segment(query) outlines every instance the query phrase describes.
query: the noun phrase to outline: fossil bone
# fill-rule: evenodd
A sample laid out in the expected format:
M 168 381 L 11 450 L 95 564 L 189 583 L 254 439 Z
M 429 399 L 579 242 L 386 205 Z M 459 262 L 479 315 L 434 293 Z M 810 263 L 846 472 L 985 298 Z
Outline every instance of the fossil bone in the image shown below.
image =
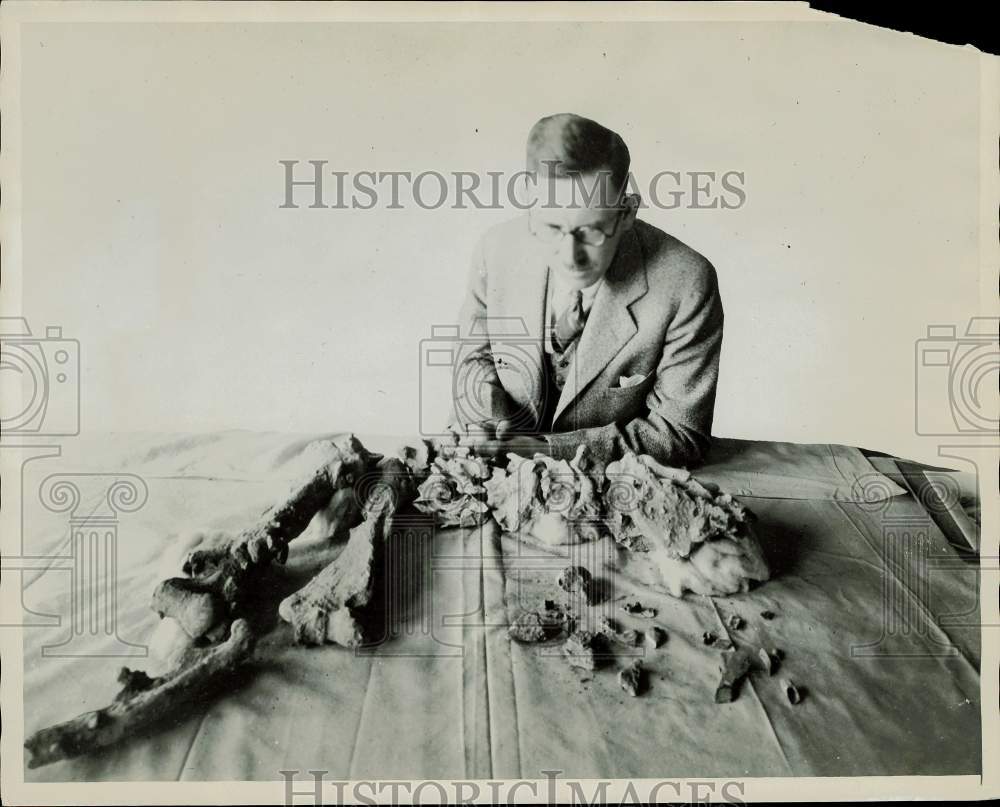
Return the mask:
M 803 698 L 803 692 L 794 682 L 789 679 L 782 680 L 781 685 L 785 691 L 786 696 L 790 703 L 794 705 L 799 704 Z
M 590 671 L 596 669 L 603 660 L 599 652 L 603 647 L 603 639 L 600 634 L 595 634 L 588 631 L 577 631 L 571 634 L 563 646 L 563 651 L 570 666 Z
M 531 461 L 511 454 L 506 471 L 493 468 L 456 444 L 429 442 L 402 449 L 401 459 L 386 459 L 367 451 L 352 434 L 336 440 L 317 441 L 314 447 L 324 452 L 323 465 L 253 526 L 231 539 L 193 550 L 184 564 L 185 577 L 165 579 L 154 592 L 152 606 L 161 616 L 166 649 L 159 678 L 123 668 L 120 678 L 123 688 L 110 706 L 34 733 L 27 741 L 31 768 L 112 745 L 193 705 L 232 679 L 233 669 L 249 660 L 256 639 L 247 619 L 257 614 L 260 576 L 273 562 L 285 563 L 289 544 L 320 514 L 326 535 L 349 533 L 342 553 L 304 588 L 281 602 L 278 614 L 292 624 L 297 642 L 356 646 L 364 640 L 364 616 L 399 509 L 412 503 L 444 525 L 475 525 L 492 514 L 503 529 L 534 531 L 550 543 L 598 538 L 606 528 L 625 549 L 649 553 L 660 567 L 662 587 L 677 597 L 686 591 L 714 595 L 747 590 L 751 581 L 765 581 L 770 574 L 750 525 L 751 513 L 730 496 L 697 482 L 687 471 L 664 467 L 648 456 L 629 454 L 606 468 L 592 462 L 583 444 L 569 463 L 538 455 Z M 562 649 L 570 665 L 591 671 L 601 663 L 607 637 L 633 647 L 641 637 L 634 629 L 620 630 L 611 619 L 601 623 L 602 633 L 574 631 L 575 619 L 547 600 L 545 613 L 531 612 L 518 627 L 533 637 L 570 634 Z M 716 701 L 732 701 L 751 664 L 745 651 L 727 652 Z M 596 600 L 593 581 L 584 567 L 569 567 L 558 584 L 591 606 Z M 637 661 L 619 675 L 623 687 L 632 695 L 641 691 L 642 667 Z M 667 634 L 654 626 L 645 639 L 650 648 L 661 646 Z M 797 704 L 803 695 L 791 682 L 782 682 L 790 701 Z M 357 490 L 357 481 L 369 478 L 377 463 L 376 481 L 370 490 Z M 655 611 L 635 604 L 629 614 L 653 618 Z
M 151 678 L 143 672 L 122 668 L 118 681 L 124 686 L 111 705 L 39 731 L 27 738 L 25 746 L 30 755 L 27 767 L 32 768 L 73 757 L 115 744 L 164 720 L 175 720 L 182 708 L 200 705 L 208 695 L 231 683 L 233 670 L 250 659 L 256 638 L 245 620 L 236 620 L 226 641 L 197 653 L 190 662 L 159 678 Z
M 352 529 L 346 546 L 340 555 L 299 591 L 284 599 L 279 606 L 279 616 L 292 625 L 296 641 L 303 644 L 317 644 L 332 643 L 347 647 L 358 647 L 364 640 L 364 628 L 358 612 L 368 605 L 372 595 L 376 576 L 383 567 L 384 553 L 393 534 L 393 519 L 397 511 L 413 501 L 415 492 L 411 473 L 403 462 L 394 458 L 385 458 L 378 463 L 376 475 L 365 502 L 362 521 Z
M 559 587 L 571 597 L 581 597 L 586 605 L 594 605 L 597 598 L 594 583 L 589 570 L 582 566 L 571 566 L 565 568 L 559 575 L 557 581 Z
M 209 549 L 197 549 L 190 553 L 184 565 L 185 578 L 172 578 L 161 583 L 154 592 L 152 606 L 162 616 L 174 617 L 192 638 L 198 638 L 234 618 L 248 615 L 259 575 L 274 560 L 283 564 L 287 557 L 289 542 L 303 532 L 317 512 L 327 506 L 338 491 L 353 486 L 376 459 L 352 434 L 335 441 L 323 441 L 319 447 L 327 454 L 326 462 L 305 481 L 294 486 L 288 498 L 281 504 L 265 513 L 262 520 L 230 541 Z
M 651 649 L 655 649 L 660 647 L 667 641 L 667 633 L 661 628 L 657 626 L 653 626 L 645 632 L 644 642 L 645 646 Z
M 639 695 L 644 688 L 645 678 L 641 660 L 635 659 L 629 666 L 619 671 L 618 676 L 619 685 L 632 697 Z
M 723 662 L 721 670 L 721 677 L 715 693 L 715 703 L 722 703 L 732 702 L 738 697 L 740 685 L 743 679 L 751 669 L 751 661 L 749 653 L 744 649 L 737 649 L 723 653 Z
M 653 608 L 645 607 L 638 601 L 631 601 L 622 604 L 622 610 L 631 615 L 643 618 L 650 619 L 655 618 L 657 614 L 657 610 Z
M 608 617 L 602 617 L 598 624 L 598 631 L 609 639 L 623 646 L 630 647 L 636 646 L 640 640 L 640 636 L 638 632 L 633 629 L 629 628 L 622 629 L 620 625 L 614 620 Z

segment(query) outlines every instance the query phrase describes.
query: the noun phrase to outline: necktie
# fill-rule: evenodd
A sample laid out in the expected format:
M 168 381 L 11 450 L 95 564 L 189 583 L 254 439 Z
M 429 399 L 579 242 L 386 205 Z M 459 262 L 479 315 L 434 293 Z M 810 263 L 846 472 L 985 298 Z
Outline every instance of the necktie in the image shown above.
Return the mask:
M 567 307 L 557 321 L 553 338 L 554 347 L 562 354 L 579 336 L 585 327 L 586 317 L 583 309 L 582 294 L 580 290 L 576 290 L 571 303 Z

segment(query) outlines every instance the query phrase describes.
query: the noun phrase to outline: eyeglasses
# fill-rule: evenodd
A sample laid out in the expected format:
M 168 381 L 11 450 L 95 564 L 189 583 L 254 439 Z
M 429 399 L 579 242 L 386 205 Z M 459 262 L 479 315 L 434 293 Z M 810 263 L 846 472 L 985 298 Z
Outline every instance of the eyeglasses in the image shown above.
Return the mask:
M 586 225 L 571 229 L 555 224 L 537 223 L 529 213 L 528 222 L 531 233 L 540 240 L 546 243 L 556 243 L 568 234 L 576 241 L 589 246 L 600 246 L 608 239 L 614 236 L 626 208 L 622 208 L 618 212 L 610 233 L 595 226 Z

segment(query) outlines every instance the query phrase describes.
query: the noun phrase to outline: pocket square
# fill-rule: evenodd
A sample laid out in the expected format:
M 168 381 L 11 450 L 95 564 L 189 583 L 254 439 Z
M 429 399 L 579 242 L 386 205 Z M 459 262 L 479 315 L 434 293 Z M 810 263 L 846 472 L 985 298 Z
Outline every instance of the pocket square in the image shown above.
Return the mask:
M 622 388 L 626 388 L 638 385 L 646 379 L 647 375 L 641 374 L 630 376 L 621 376 L 619 380 L 619 386 Z

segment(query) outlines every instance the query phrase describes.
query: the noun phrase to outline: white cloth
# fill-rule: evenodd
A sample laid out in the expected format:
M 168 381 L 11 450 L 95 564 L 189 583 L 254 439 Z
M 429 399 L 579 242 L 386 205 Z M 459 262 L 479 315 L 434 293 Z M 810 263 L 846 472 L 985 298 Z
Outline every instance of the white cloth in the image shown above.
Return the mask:
M 980 770 L 979 673 L 960 655 L 940 656 L 946 630 L 959 648 L 981 628 L 918 622 L 928 630 L 895 631 L 885 636 L 911 654 L 924 653 L 919 663 L 882 664 L 850 655 L 850 646 L 880 639 L 884 591 L 909 597 L 916 613 L 960 613 L 978 600 L 978 576 L 945 564 L 918 579 L 899 556 L 885 557 L 882 538 L 885 525 L 915 524 L 932 541 L 924 558 L 956 559 L 917 499 L 901 495 L 883 510 L 850 495 L 886 497 L 894 485 L 853 447 L 715 439 L 698 478 L 756 498 L 746 503 L 760 516 L 760 535 L 776 558 L 774 579 L 751 592 L 717 603 L 723 617 L 736 610 L 747 621 L 746 642 L 765 638 L 787 652 L 782 672 L 809 691 L 800 706 L 790 706 L 776 678 L 751 671 L 735 704 L 715 704 L 718 653 L 700 642 L 705 630 L 725 635 L 719 612 L 706 598 L 672 599 L 635 579 L 607 539 L 583 545 L 593 575 L 614 581 L 616 593 L 657 609 L 668 644 L 643 656 L 650 690 L 626 704 L 615 675 L 625 656 L 581 682 L 560 658 L 510 640 L 506 628 L 514 611 L 541 609 L 561 568 L 580 562 L 581 545 L 546 549 L 483 529 L 412 530 L 410 554 L 388 557 L 406 565 L 411 582 L 385 603 L 386 641 L 357 654 L 334 646 L 308 649 L 292 646 L 286 624 L 259 639 L 260 664 L 249 669 L 245 681 L 149 734 L 75 760 L 25 771 L 28 782 L 275 780 L 277 769 L 297 769 L 295 790 L 312 792 L 310 769 L 327 770 L 326 779 L 538 778 L 540 769 L 563 770 L 563 777 L 691 777 L 957 774 Z M 57 568 L 24 585 L 23 603 L 37 613 L 58 615 L 61 623 L 24 630 L 24 726 L 30 732 L 111 702 L 122 665 L 147 670 L 148 659 L 121 658 L 121 640 L 144 644 L 159 621 L 148 596 L 167 573 L 157 562 L 207 525 L 233 535 L 246 528 L 322 461 L 321 435 L 231 430 L 196 434 L 85 433 L 64 442 L 62 455 L 23 464 L 24 556 L 71 556 L 68 512 L 54 512 L 36 492 L 51 473 L 72 473 L 82 493 L 80 514 L 103 502 L 109 472 L 136 474 L 150 487 L 145 505 L 117 517 L 115 632 L 70 632 L 73 614 L 94 615 L 98 598 L 73 612 L 73 591 Z M 274 569 L 278 585 L 267 597 L 305 585 L 343 546 L 328 540 L 318 519 L 292 544 L 287 563 Z M 418 436 L 357 434 L 368 449 L 391 456 L 404 444 L 418 445 Z M 42 655 L 42 647 L 70 641 L 77 658 Z M 622 720 L 628 706 L 639 704 L 647 719 Z M 765 608 L 779 615 L 767 624 L 758 615 Z M 907 593 L 901 582 L 917 579 L 923 584 Z M 334 704 L 338 720 L 315 704 Z M 638 630 L 648 625 L 622 614 Z
M 545 352 L 550 354 L 554 352 L 551 337 L 558 319 L 566 309 L 573 301 L 576 289 L 571 287 L 559 276 L 557 272 L 549 269 L 548 291 L 546 305 L 546 324 L 544 342 Z M 581 290 L 583 312 L 589 314 L 597 294 L 603 282 L 603 276 L 599 281 Z
M 542 548 L 484 528 L 407 531 L 415 554 L 402 556 L 416 588 L 391 589 L 406 599 L 386 601 L 387 641 L 363 652 L 291 646 L 286 624 L 263 636 L 245 681 L 149 734 L 75 760 L 24 771 L 28 782 L 275 780 L 278 769 L 298 770 L 294 789 L 311 793 L 310 769 L 327 770 L 325 779 L 538 778 L 540 770 L 563 770 L 562 778 L 655 777 L 826 776 L 965 774 L 982 771 L 978 626 L 909 622 L 920 629 L 884 633 L 881 646 L 921 660 L 852 658 L 849 648 L 880 640 L 883 596 L 905 597 L 914 614 L 958 614 L 978 602 L 978 576 L 955 566 L 956 556 L 916 497 L 899 495 L 880 509 L 858 497 L 866 491 L 884 501 L 894 485 L 853 447 L 715 439 L 697 478 L 752 498 L 762 542 L 775 559 L 773 580 L 734 599 L 672 598 L 644 585 L 609 539 L 583 545 L 593 576 L 613 580 L 617 594 L 655 608 L 669 642 L 643 656 L 649 688 L 636 703 L 623 702 L 615 671 L 630 660 L 620 647 L 612 664 L 580 678 L 557 656 L 511 641 L 505 627 L 518 612 L 542 608 L 560 569 L 580 561 L 581 546 Z M 148 501 L 116 524 L 116 631 L 70 633 L 73 613 L 90 618 L 93 603 L 75 612 L 65 575 L 54 569 L 24 585 L 24 605 L 37 613 L 59 615 L 61 624 L 23 630 L 24 725 L 29 732 L 111 702 L 120 666 L 147 669 L 148 659 L 121 658 L 121 639 L 143 644 L 159 621 L 148 596 L 167 572 L 157 562 L 206 525 L 234 534 L 250 526 L 324 455 L 314 439 L 332 436 L 235 431 L 171 434 L 84 433 L 63 443 L 63 455 L 23 464 L 24 555 L 64 557 L 71 553 L 66 512 L 51 511 L 37 492 L 50 473 L 69 473 L 82 488 L 81 511 L 104 499 L 107 472 L 133 473 L 148 482 Z M 714 704 L 719 653 L 700 641 L 705 630 L 726 636 L 724 618 L 734 610 L 746 620 L 745 642 L 767 640 L 787 653 L 779 677 L 752 671 L 735 703 Z M 288 562 L 273 571 L 287 591 L 302 586 L 342 548 L 326 539 L 318 519 L 292 544 Z M 888 524 L 944 563 L 922 578 L 918 559 L 885 554 Z M 358 434 L 367 449 L 390 455 L 419 437 Z M 807 690 L 804 702 L 792 707 L 777 679 L 786 675 Z M 43 656 L 42 647 L 70 639 L 80 657 Z M 651 623 L 621 615 L 630 627 L 646 631 Z M 915 713 L 934 731 L 914 731 Z M 954 644 L 961 652 L 944 657 L 941 643 Z M 758 617 L 765 608 L 778 614 L 770 623 Z M 334 704 L 337 721 L 317 703 Z M 599 619 L 600 605 L 580 619 Z

